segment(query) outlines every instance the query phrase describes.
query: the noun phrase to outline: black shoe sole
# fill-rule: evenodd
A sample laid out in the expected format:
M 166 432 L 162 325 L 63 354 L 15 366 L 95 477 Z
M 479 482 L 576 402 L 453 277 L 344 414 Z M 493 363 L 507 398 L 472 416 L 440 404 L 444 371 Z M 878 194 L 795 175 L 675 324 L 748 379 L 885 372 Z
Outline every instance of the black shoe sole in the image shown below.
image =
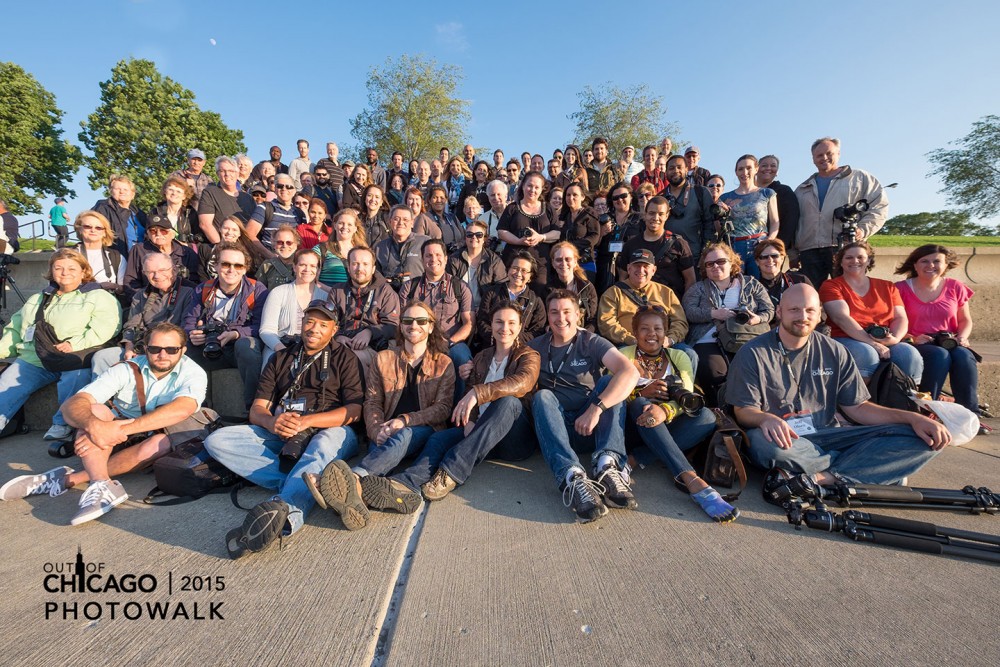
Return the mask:
M 621 499 L 615 498 L 605 495 L 602 498 L 606 506 L 612 509 L 636 509 L 638 505 L 637 501 L 634 497 Z
M 232 530 L 227 533 L 226 540 L 227 551 L 232 559 L 237 559 L 249 552 L 259 552 L 264 550 L 276 541 L 282 534 L 288 515 L 288 508 L 286 504 L 273 501 L 265 501 L 252 508 L 248 513 L 241 527 Z
M 367 526 L 370 516 L 368 509 L 357 491 L 357 476 L 343 460 L 335 460 L 325 468 L 319 482 L 319 490 L 327 506 L 340 516 L 345 527 L 349 530 L 358 530 Z
M 419 507 L 422 500 L 420 494 L 408 490 L 404 492 L 398 491 L 393 487 L 390 479 L 383 477 L 368 475 L 361 478 L 362 498 L 365 504 L 370 508 L 385 511 L 392 511 L 404 514 L 414 513 Z
M 608 508 L 605 504 L 595 508 L 591 513 L 585 514 L 576 513 L 576 518 L 577 522 L 583 524 L 592 522 L 604 516 L 608 513 Z

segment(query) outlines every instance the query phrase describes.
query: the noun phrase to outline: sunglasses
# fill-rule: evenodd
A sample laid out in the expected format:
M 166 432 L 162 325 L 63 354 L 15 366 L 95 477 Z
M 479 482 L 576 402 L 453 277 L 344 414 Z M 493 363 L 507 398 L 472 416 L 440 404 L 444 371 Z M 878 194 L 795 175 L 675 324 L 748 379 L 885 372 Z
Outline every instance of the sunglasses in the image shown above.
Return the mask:
M 641 306 L 637 309 L 636 314 L 647 312 L 655 312 L 660 313 L 667 314 L 667 312 L 663 306 L 659 305 L 649 305 L 648 303 Z
M 762 260 L 774 260 L 776 261 L 782 258 L 782 254 L 763 254 L 757 259 Z
M 276 184 L 275 187 L 276 190 L 294 190 L 295 186 L 294 185 L 282 184 Z
M 465 232 L 465 238 L 470 239 L 481 239 L 485 238 L 485 233 L 481 232 Z
M 612 201 L 622 201 L 628 199 L 630 195 L 627 193 L 621 193 L 623 194 L 616 195 L 612 197 Z
M 293 246 L 295 245 L 295 241 L 275 241 L 274 244 L 276 246 Z
M 83 230 L 92 231 L 103 231 L 106 229 L 102 226 L 86 225 L 82 225 L 79 227 Z
M 429 317 L 402 317 L 400 321 L 402 325 L 411 325 L 415 323 L 420 326 L 423 326 L 427 324 L 431 321 Z
M 720 184 L 717 184 L 713 185 L 708 185 L 707 187 L 710 189 L 722 189 L 723 187 L 724 186 Z
M 219 266 L 223 269 L 227 269 L 244 270 L 246 267 L 246 265 L 242 263 L 220 262 Z
M 169 355 L 175 355 L 181 351 L 182 347 L 178 346 L 163 346 L 147 345 L 146 350 L 148 355 L 156 355 L 162 352 L 165 352 Z
M 715 266 L 722 267 L 730 263 L 730 259 L 726 258 L 716 260 L 712 261 L 706 261 L 704 266 L 708 267 Z

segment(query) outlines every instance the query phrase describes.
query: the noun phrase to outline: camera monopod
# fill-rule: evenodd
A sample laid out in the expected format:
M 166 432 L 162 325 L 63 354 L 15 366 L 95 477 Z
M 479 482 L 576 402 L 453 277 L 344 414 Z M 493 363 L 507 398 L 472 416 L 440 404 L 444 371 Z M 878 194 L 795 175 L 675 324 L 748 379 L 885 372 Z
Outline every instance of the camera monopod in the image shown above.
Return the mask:
M 808 509 L 800 502 L 791 502 L 786 505 L 787 520 L 799 530 L 803 523 L 810 528 L 830 532 L 841 532 L 846 536 L 857 541 L 939 555 L 964 557 L 1000 563 L 1000 537 L 976 532 L 937 526 L 931 523 L 878 515 L 852 510 L 839 514 L 829 511 L 821 501 L 815 500 L 812 509 Z

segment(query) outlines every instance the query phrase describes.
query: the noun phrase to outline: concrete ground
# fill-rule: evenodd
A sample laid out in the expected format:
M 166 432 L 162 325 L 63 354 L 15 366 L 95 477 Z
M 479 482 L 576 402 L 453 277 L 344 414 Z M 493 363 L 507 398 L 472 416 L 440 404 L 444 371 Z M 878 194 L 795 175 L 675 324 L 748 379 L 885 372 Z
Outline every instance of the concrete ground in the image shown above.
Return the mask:
M 789 526 L 780 510 L 761 501 L 759 472 L 738 504 L 744 514 L 735 524 L 715 525 L 657 467 L 636 472 L 633 485 L 640 504 L 636 511 L 613 511 L 595 524 L 575 525 L 540 455 L 520 464 L 484 463 L 465 487 L 412 515 L 376 514 L 368 529 L 349 533 L 332 513 L 316 509 L 301 533 L 266 552 L 231 562 L 225 555 L 223 535 L 244 517 L 224 494 L 173 507 L 150 507 L 140 500 L 154 484 L 150 474 L 131 474 L 120 479 L 132 498 L 102 519 L 77 527 L 67 526 L 82 491 L 2 503 L 0 647 L 5 665 L 224 665 L 652 665 L 824 664 L 887 665 L 993 664 L 1000 651 L 995 597 L 1000 587 L 1000 567 L 986 562 L 929 555 L 852 542 L 843 536 Z M 956 489 L 968 484 L 1000 488 L 1000 437 L 988 436 L 942 453 L 910 485 Z M 144 592 L 49 592 L 79 549 L 103 587 L 112 575 L 127 587 L 129 574 L 144 575 Z M 55 466 L 37 432 L 1 441 L 0 479 Z M 945 512 L 873 509 L 881 513 L 1000 536 L 1000 517 Z M 149 620 L 145 603 L 168 603 L 177 620 Z M 239 496 L 244 506 L 267 498 L 263 489 L 245 489 Z M 223 619 L 206 619 L 212 603 Z

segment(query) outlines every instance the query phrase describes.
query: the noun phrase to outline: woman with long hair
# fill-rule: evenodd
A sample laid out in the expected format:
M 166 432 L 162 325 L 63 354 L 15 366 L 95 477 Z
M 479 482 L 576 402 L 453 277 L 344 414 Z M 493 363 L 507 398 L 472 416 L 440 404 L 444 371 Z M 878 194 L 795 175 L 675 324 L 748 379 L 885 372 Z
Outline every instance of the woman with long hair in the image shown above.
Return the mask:
M 310 249 L 321 243 L 325 243 L 329 236 L 327 227 L 329 216 L 326 202 L 322 199 L 314 197 L 309 202 L 306 222 L 297 226 L 297 231 L 301 239 L 301 248 Z
M 506 207 L 498 226 L 498 236 L 506 244 L 502 256 L 506 265 L 510 266 L 511 262 L 518 251 L 525 251 L 532 256 L 538 267 L 535 278 L 538 284 L 544 285 L 547 281 L 548 269 L 547 257 L 542 259 L 540 244 L 558 241 L 560 229 L 554 227 L 549 217 L 543 199 L 546 180 L 540 172 L 531 171 L 525 175 L 515 193 L 515 201 Z
M 596 287 L 601 294 L 617 282 L 617 271 L 616 266 L 619 255 L 622 251 L 626 242 L 644 231 L 644 222 L 642 214 L 632 209 L 632 188 L 628 183 L 620 182 L 612 187 L 608 193 L 608 202 L 610 206 L 609 219 L 603 225 L 601 231 L 602 235 L 597 254 L 597 278 Z
M 425 211 L 425 204 L 423 196 L 418 187 L 409 187 L 404 194 L 404 203 L 413 213 L 414 218 L 413 229 L 413 233 L 427 236 L 431 238 L 435 238 L 440 239 L 442 235 L 440 227 L 436 223 Z
M 560 240 L 568 241 L 576 246 L 580 255 L 580 264 L 587 273 L 591 280 L 596 279 L 595 249 L 600 239 L 600 226 L 597 217 L 588 203 L 588 198 L 584 187 L 579 183 L 574 182 L 565 188 L 564 195 L 564 205 L 560 219 L 561 223 Z
M 334 217 L 333 230 L 326 243 L 315 247 L 313 251 L 322 258 L 318 280 L 322 285 L 330 286 L 348 281 L 347 264 L 348 254 L 353 247 L 368 247 L 364 231 L 360 223 L 357 211 L 353 209 L 341 209 Z
M 759 271 L 753 256 L 754 246 L 764 238 L 772 239 L 777 237 L 779 225 L 777 198 L 774 190 L 758 187 L 755 181 L 758 169 L 758 163 L 755 156 L 746 153 L 737 160 L 735 171 L 739 184 L 735 189 L 722 195 L 719 200 L 730 209 L 733 228 L 732 243 L 733 250 L 739 254 L 747 273 L 755 277 L 759 277 Z
M 447 195 L 447 211 L 458 217 L 462 215 L 461 210 L 462 194 L 467 184 L 471 183 L 473 176 L 471 170 L 462 157 L 457 156 L 448 161 L 446 169 L 447 173 L 445 184 Z
M 350 177 L 346 179 L 343 188 L 343 192 L 341 205 L 344 209 L 350 207 L 362 211 L 363 197 L 363 192 L 366 187 L 372 184 L 370 172 L 367 166 L 363 163 L 359 163 L 353 167 Z
M 368 246 L 373 247 L 380 241 L 390 236 L 390 231 L 387 224 L 387 216 L 389 208 L 383 192 L 378 185 L 370 184 L 363 189 L 360 210 L 361 214 L 362 228 L 364 230 Z
M 74 224 L 75 230 L 80 241 L 76 250 L 86 258 L 88 264 L 92 269 L 92 281 L 99 283 L 101 287 L 120 297 L 125 293 L 123 287 L 127 264 L 126 260 L 113 246 L 115 238 L 110 222 L 103 214 L 87 210 L 77 215 Z
M 305 309 L 313 299 L 326 299 L 326 293 L 317 288 L 319 261 L 318 255 L 310 249 L 300 248 L 292 257 L 294 281 L 277 286 L 267 292 L 261 317 L 259 336 L 265 347 L 262 354 L 262 369 L 274 353 L 286 347 L 290 339 L 300 334 L 302 321 Z
M 481 208 L 488 209 L 490 205 L 487 189 L 488 184 L 493 178 L 493 173 L 487 162 L 480 160 L 473 165 L 472 174 L 472 178 L 467 182 L 460 195 L 458 203 L 459 209 L 456 213 L 457 216 L 460 210 L 463 214 L 459 216 L 460 220 L 465 223 L 469 222 L 468 216 L 464 215 L 464 204 L 469 197 L 475 197 L 479 203 Z

